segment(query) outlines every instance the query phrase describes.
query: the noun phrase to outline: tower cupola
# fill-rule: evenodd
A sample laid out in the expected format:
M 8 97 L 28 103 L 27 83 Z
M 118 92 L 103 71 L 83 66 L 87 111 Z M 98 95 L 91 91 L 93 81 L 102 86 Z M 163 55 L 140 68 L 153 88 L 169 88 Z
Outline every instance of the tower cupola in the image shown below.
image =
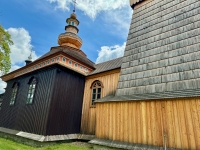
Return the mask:
M 65 30 L 66 32 L 59 35 L 58 40 L 58 44 L 61 46 L 69 46 L 80 49 L 81 45 L 82 47 L 82 42 L 81 38 L 77 35 L 79 31 L 80 30 L 76 27 L 79 25 L 79 21 L 78 21 L 76 16 L 75 11 L 70 15 L 70 18 L 66 19 L 67 26 L 65 26 Z

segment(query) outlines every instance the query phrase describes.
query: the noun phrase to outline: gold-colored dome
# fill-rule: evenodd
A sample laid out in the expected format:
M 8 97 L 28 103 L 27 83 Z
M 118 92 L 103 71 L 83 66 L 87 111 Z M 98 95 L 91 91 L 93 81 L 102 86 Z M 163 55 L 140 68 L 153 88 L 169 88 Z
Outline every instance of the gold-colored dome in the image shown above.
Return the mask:
M 82 45 L 82 39 L 77 35 L 73 33 L 69 32 L 65 32 L 65 33 L 60 34 L 58 38 L 58 44 L 61 46 L 69 46 L 80 49 L 80 48 Z
M 79 48 L 78 49 L 82 46 L 82 42 L 81 38 L 77 35 L 78 31 L 79 31 L 77 27 L 79 25 L 79 21 L 76 18 L 76 14 L 74 13 L 72 13 L 68 19 L 66 21 L 68 25 L 65 28 L 66 32 L 59 35 L 58 40 L 58 44 L 61 46 L 70 46 L 75 48 Z
M 70 17 L 70 18 L 75 19 L 76 19 L 76 14 L 74 13 L 72 13 Z

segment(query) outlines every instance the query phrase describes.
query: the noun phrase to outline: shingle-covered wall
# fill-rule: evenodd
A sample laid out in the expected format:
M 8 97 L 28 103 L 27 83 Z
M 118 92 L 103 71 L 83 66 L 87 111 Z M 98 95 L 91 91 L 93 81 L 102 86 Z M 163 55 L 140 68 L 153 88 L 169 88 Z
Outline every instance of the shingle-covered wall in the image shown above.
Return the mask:
M 121 73 L 116 94 L 116 96 L 149 93 L 154 93 L 155 95 L 158 93 L 179 91 L 190 90 L 189 97 L 193 94 L 191 89 L 196 89 L 200 88 L 200 14 L 200 0 L 153 0 L 134 10 L 132 21 L 129 33 L 122 66 Z

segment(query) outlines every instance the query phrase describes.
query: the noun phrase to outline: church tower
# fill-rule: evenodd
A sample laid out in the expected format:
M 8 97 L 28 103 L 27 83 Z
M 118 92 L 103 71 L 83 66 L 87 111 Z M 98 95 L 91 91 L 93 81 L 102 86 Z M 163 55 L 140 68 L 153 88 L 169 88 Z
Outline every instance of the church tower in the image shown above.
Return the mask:
M 82 39 L 77 35 L 79 31 L 80 30 L 76 27 L 79 25 L 79 22 L 76 17 L 75 11 L 73 11 L 73 12 L 70 17 L 70 19 L 69 17 L 66 21 L 66 23 L 69 25 L 65 26 L 65 30 L 66 32 L 59 35 L 58 40 L 58 44 L 61 46 L 68 46 L 73 47 L 79 49 L 82 45 Z

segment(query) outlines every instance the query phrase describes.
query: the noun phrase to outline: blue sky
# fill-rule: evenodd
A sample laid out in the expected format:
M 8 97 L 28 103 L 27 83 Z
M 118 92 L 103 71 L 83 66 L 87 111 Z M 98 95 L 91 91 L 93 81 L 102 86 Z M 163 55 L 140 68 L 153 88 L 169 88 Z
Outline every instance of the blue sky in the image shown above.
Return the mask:
M 11 55 L 12 67 L 11 71 L 23 66 L 24 64 L 24 60 L 27 59 L 30 54 L 31 49 L 33 49 L 33 59 L 37 58 L 49 51 L 51 46 L 58 46 L 57 41 L 59 34 L 65 32 L 64 28 L 66 25 L 66 20 L 72 12 L 73 8 L 72 0 L 4 0 L 0 0 L 0 24 L 11 34 L 14 44 L 11 48 Z M 94 62 L 98 63 L 118 57 L 122 56 L 125 46 L 131 19 L 132 11 L 129 5 L 129 0 L 77 0 L 76 12 L 77 18 L 80 22 L 78 35 L 82 38 L 83 42 L 82 51 L 86 53 L 88 58 Z M 3 88 L 7 85 L 0 81 L 0 93 L 4 92 Z

